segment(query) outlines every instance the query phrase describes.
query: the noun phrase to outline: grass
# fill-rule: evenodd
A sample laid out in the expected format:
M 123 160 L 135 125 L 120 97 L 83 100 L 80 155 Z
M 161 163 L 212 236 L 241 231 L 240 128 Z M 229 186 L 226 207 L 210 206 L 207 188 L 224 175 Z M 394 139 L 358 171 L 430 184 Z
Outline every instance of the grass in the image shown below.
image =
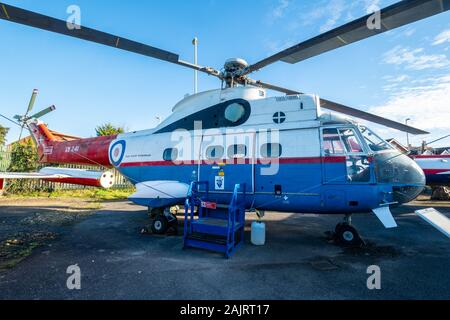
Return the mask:
M 32 254 L 33 250 L 44 245 L 50 241 L 55 239 L 58 236 L 54 233 L 48 232 L 31 232 L 27 233 L 19 233 L 6 240 L 0 242 L 0 272 L 13 268 L 15 266 L 30 255 Z
M 125 200 L 135 191 L 133 188 L 121 189 L 85 189 L 63 190 L 57 190 L 50 192 L 43 192 L 39 191 L 30 192 L 26 192 L 18 194 L 5 194 L 6 197 L 17 198 L 75 198 L 88 199 L 96 201 L 121 200 Z

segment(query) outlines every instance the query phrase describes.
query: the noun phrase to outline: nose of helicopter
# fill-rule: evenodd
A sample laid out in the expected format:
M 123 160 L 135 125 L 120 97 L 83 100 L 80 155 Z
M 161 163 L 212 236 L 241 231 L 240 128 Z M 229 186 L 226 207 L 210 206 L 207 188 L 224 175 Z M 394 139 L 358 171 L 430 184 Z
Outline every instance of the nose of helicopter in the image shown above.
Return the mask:
M 380 183 L 392 184 L 393 198 L 392 200 L 400 204 L 407 203 L 413 200 L 424 190 L 426 183 L 425 175 L 423 171 L 416 162 L 407 156 L 398 152 L 389 152 L 385 153 L 381 153 L 374 156 L 377 180 Z

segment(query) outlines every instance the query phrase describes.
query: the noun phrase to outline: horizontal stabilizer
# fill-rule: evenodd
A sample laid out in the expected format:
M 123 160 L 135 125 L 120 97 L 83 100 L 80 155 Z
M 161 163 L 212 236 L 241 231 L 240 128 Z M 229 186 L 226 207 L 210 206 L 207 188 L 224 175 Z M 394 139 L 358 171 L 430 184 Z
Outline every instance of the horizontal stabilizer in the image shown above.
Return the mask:
M 10 180 L 17 179 L 54 179 L 63 178 L 67 178 L 70 176 L 58 174 L 45 174 L 37 172 L 27 173 L 17 173 L 7 172 L 3 172 L 1 173 L 0 174 L 0 179 L 12 179 Z
M 429 208 L 427 209 L 419 210 L 415 211 L 415 213 L 428 223 L 430 224 L 448 237 L 450 238 L 450 219 L 435 209 L 433 208 Z
M 389 229 L 390 228 L 396 228 L 397 224 L 388 206 L 384 206 L 386 207 L 382 207 L 375 209 L 372 210 L 377 217 L 381 221 L 385 228 Z
M 39 172 L 25 173 L 0 172 L 0 180 L 7 179 L 7 180 L 24 179 L 41 179 L 53 182 L 72 184 L 105 188 L 111 188 L 114 184 L 114 173 L 109 171 L 101 172 L 103 171 L 97 171 L 78 169 L 47 167 L 48 168 L 42 168 Z

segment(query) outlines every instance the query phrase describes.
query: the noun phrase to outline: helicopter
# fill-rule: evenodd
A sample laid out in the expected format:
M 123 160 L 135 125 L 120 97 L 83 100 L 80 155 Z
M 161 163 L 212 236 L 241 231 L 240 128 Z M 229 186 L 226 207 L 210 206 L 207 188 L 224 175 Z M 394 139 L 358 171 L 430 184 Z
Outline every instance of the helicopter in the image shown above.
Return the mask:
M 40 162 L 54 164 L 87 164 L 116 169 L 136 186 L 136 192 L 128 198 L 136 204 L 148 207 L 151 215 L 153 232 L 163 234 L 177 219 L 169 208 L 184 203 L 192 182 L 199 181 L 207 182 L 199 192 L 208 192 L 215 203 L 229 203 L 236 183 L 245 185 L 245 209 L 296 213 L 341 214 L 346 218 L 336 226 L 336 236 L 345 243 L 353 244 L 361 242 L 361 236 L 351 222 L 352 213 L 373 212 L 387 229 L 398 227 L 389 208 L 412 201 L 423 191 L 426 182 L 424 172 L 412 159 L 398 151 L 369 128 L 346 117 L 350 116 L 413 134 L 427 134 L 425 131 L 320 97 L 250 78 L 250 74 L 279 61 L 294 64 L 321 54 L 449 10 L 450 0 L 404 0 L 383 9 L 379 13 L 381 20 L 380 28 L 367 27 L 370 14 L 277 53 L 251 65 L 241 58 L 228 59 L 221 70 L 181 60 L 177 54 L 83 26 L 69 28 L 65 21 L 5 4 L 0 2 L 0 18 L 9 21 L 97 43 L 165 61 L 216 77 L 221 83 L 221 88 L 188 96 L 175 105 L 170 116 L 152 129 L 104 137 L 83 139 L 65 142 L 56 141 L 47 127 L 39 118 L 52 110 L 48 109 L 35 116 L 20 117 L 16 119 L 28 128 L 37 146 Z M 282 92 L 283 96 L 268 97 L 267 90 Z M 75 179 L 83 177 L 85 169 L 72 173 Z M 324 112 L 324 108 L 340 114 Z M 62 174 L 53 170 L 54 175 Z

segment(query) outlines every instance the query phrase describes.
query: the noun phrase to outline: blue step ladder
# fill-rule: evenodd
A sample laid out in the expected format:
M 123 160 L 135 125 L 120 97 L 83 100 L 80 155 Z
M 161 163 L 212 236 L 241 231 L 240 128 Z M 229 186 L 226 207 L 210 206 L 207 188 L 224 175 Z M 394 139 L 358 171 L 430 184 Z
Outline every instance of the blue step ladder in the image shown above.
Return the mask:
M 229 205 L 222 205 L 209 201 L 208 182 L 192 182 L 188 194 L 185 204 L 184 237 L 184 248 L 193 247 L 223 253 L 227 259 L 243 244 L 244 238 L 245 216 L 245 196 L 246 198 L 245 184 L 236 184 L 233 193 L 232 199 Z M 198 218 L 196 219 L 194 213 L 197 208 Z M 205 192 L 200 192 L 200 187 L 204 187 Z

